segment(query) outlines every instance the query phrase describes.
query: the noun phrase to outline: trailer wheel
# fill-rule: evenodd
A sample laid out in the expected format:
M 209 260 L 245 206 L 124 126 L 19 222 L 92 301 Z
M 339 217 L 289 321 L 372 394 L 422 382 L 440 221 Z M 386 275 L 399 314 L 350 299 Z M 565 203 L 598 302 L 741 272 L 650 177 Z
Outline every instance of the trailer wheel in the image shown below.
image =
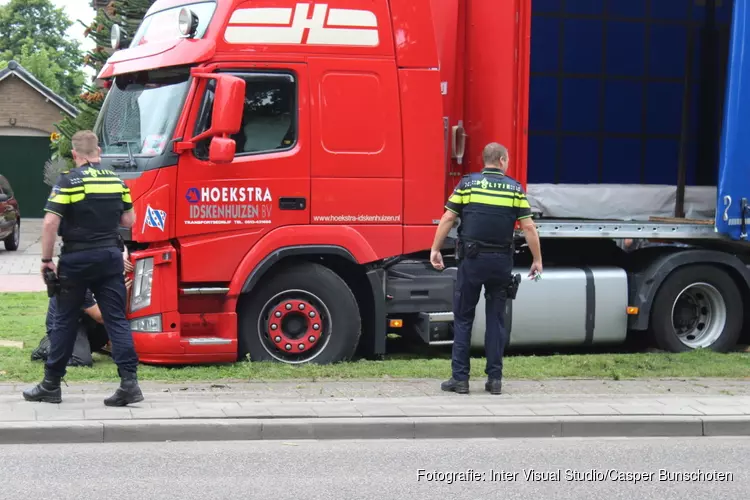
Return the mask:
M 317 363 L 326 364 L 348 360 L 354 355 L 361 333 L 361 322 L 358 305 L 354 295 L 343 279 L 327 267 L 312 263 L 304 263 L 279 271 L 263 281 L 255 293 L 241 306 L 239 340 L 241 357 L 249 354 L 251 361 L 276 361 L 289 364 Z
M 652 310 L 651 329 L 656 342 L 661 349 L 672 352 L 683 352 L 701 348 L 707 348 L 719 352 L 726 352 L 734 347 L 741 333 L 743 322 L 743 303 L 739 289 L 730 276 L 718 267 L 710 266 L 690 266 L 677 270 L 665 280 L 656 295 Z

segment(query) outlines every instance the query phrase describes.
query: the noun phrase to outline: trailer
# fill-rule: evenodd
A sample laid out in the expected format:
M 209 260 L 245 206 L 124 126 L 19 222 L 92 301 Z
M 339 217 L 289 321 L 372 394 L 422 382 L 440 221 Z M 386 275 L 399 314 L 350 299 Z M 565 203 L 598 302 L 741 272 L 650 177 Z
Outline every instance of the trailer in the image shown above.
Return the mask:
M 540 283 L 523 282 L 517 298 L 507 309 L 511 345 L 526 347 L 572 346 L 623 342 L 630 331 L 649 335 L 661 349 L 676 352 L 700 348 L 728 351 L 742 334 L 748 297 L 747 194 L 749 175 L 740 161 L 745 126 L 738 120 L 745 99 L 737 84 L 747 69 L 740 56 L 745 43 L 746 2 L 692 1 L 573 2 L 536 0 L 516 3 L 520 25 L 517 43 L 521 54 L 528 54 L 528 89 L 520 89 L 519 96 L 528 95 L 528 142 L 527 191 L 542 242 L 546 276 Z M 493 19 L 488 3 L 462 2 L 474 30 L 492 32 Z M 451 343 L 449 329 L 427 318 L 421 337 L 431 343 Z M 484 332 L 483 297 L 478 306 L 473 332 Z M 532 259 L 523 249 L 516 258 L 519 274 Z M 484 338 L 474 334 L 471 344 L 481 348 Z M 453 315 L 442 314 L 436 317 L 449 323 Z
M 506 305 L 509 346 L 540 347 L 621 344 L 631 331 L 651 336 L 661 348 L 674 352 L 705 348 L 726 352 L 734 347 L 743 329 L 750 286 L 746 220 L 750 178 L 745 170 L 744 77 L 744 28 L 750 16 L 746 1 L 690 0 L 608 2 L 533 0 L 332 0 L 324 4 L 279 0 L 157 0 L 125 49 L 122 29 L 113 29 L 113 54 L 98 76 L 110 88 L 95 128 L 102 142 L 102 165 L 117 171 L 130 187 L 139 223 L 124 234 L 135 266 L 128 315 L 141 362 L 157 364 L 212 363 L 239 359 L 326 363 L 386 353 L 386 336 L 392 332 L 431 345 L 451 345 L 455 261 L 450 240 L 445 246 L 443 272 L 429 265 L 429 250 L 446 198 L 463 175 L 481 169 L 481 149 L 496 140 L 510 148 L 510 175 L 525 185 L 541 238 L 545 273 L 540 281 L 522 281 L 517 298 Z M 515 252 L 516 272 L 525 275 L 531 259 L 519 232 Z M 473 347 L 483 347 L 484 305 L 480 298 L 474 324 Z

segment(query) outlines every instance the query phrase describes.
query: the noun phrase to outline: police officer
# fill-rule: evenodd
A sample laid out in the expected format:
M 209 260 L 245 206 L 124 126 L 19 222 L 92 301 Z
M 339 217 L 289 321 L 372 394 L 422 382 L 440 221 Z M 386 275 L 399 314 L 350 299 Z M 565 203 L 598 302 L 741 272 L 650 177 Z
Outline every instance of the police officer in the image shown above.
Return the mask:
M 512 279 L 513 255 L 513 242 L 515 223 L 519 221 L 534 259 L 528 276 L 533 277 L 542 272 L 542 261 L 539 238 L 531 216 L 530 206 L 520 183 L 505 175 L 509 161 L 507 149 L 498 143 L 490 143 L 483 151 L 484 170 L 464 176 L 456 187 L 445 206 L 446 210 L 438 227 L 431 251 L 431 263 L 438 271 L 445 267 L 440 250 L 457 217 L 462 218 L 458 233 L 457 255 L 459 259 L 453 306 L 454 320 L 454 338 L 452 358 L 452 377 L 441 385 L 442 390 L 464 394 L 469 392 L 470 354 L 470 341 L 476 306 L 482 286 L 485 286 L 486 309 L 486 323 L 485 344 L 487 360 L 485 391 L 500 395 L 504 352 L 507 341 L 507 331 L 504 324 L 504 315 L 508 288 Z
M 144 400 L 136 378 L 138 361 L 129 324 L 126 318 L 126 290 L 123 273 L 124 267 L 117 226 L 132 227 L 135 218 L 129 190 L 114 172 L 102 169 L 99 163 L 100 149 L 97 143 L 97 136 L 91 131 L 79 131 L 72 137 L 73 157 L 77 167 L 59 177 L 46 204 L 42 235 L 42 273 L 51 270 L 59 279 L 60 288 L 57 303 L 56 325 L 50 339 L 50 351 L 45 366 L 45 376 L 41 383 L 22 394 L 27 401 L 58 403 L 62 401 L 60 384 L 75 344 L 78 320 L 87 289 L 91 290 L 98 300 L 104 323 L 112 345 L 112 355 L 122 382 L 116 392 L 103 403 L 108 406 L 123 406 Z M 57 269 L 52 259 L 55 240 L 58 229 L 63 242 Z

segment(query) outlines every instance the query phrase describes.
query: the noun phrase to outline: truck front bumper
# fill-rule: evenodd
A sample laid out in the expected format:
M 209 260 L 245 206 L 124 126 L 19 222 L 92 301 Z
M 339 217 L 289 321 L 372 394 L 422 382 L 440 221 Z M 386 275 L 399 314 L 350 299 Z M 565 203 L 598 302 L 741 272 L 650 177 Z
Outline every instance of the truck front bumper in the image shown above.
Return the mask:
M 236 315 L 232 313 L 210 314 L 203 315 L 202 321 L 208 324 L 214 324 L 222 333 L 222 337 L 199 335 L 186 336 L 180 327 L 182 318 L 178 312 L 162 314 L 162 323 L 166 328 L 161 331 L 139 331 L 132 326 L 138 326 L 138 318 L 131 319 L 132 338 L 141 364 L 172 365 L 221 363 L 236 362 L 238 357 L 238 344 L 232 326 L 236 324 Z

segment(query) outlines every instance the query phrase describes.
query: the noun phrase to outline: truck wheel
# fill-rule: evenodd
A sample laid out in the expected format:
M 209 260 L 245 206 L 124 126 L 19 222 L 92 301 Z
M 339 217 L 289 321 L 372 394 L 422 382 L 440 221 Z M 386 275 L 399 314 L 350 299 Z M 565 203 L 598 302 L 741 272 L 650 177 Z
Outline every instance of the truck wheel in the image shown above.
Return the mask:
M 241 358 L 249 353 L 251 361 L 277 361 L 290 364 L 316 363 L 325 364 L 348 360 L 354 355 L 361 333 L 361 321 L 357 301 L 347 284 L 335 273 L 326 267 L 318 264 L 306 263 L 283 270 L 264 280 L 258 289 L 247 301 L 240 311 L 239 349 Z
M 18 250 L 20 243 L 20 220 L 15 226 L 12 234 L 7 237 L 4 241 L 4 246 L 7 251 L 14 251 Z
M 651 328 L 656 342 L 661 349 L 672 352 L 683 352 L 701 348 L 707 348 L 719 352 L 726 352 L 734 347 L 741 333 L 743 322 L 743 303 L 740 291 L 730 276 L 722 270 L 713 266 L 691 266 L 679 269 L 666 279 L 657 293 L 652 307 Z

